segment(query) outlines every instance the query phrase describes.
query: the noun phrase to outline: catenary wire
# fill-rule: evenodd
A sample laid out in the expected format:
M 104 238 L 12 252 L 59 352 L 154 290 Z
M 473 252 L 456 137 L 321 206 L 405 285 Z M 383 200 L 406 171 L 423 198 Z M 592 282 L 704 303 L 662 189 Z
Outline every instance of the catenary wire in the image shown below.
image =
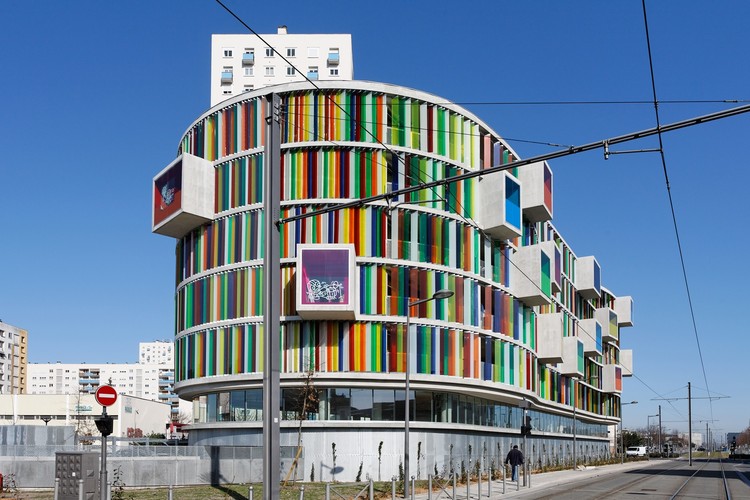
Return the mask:
M 699 356 L 702 372 L 707 392 L 711 394 L 708 382 L 698 331 L 684 257 L 671 189 L 669 179 L 666 159 L 663 145 L 662 134 L 660 130 L 657 134 L 659 145 L 659 149 L 666 190 L 668 197 L 676 240 L 689 307 L 694 334 Z M 656 87 L 652 53 L 647 15 L 646 0 L 641 0 L 646 42 L 647 46 L 649 67 L 654 110 L 657 129 L 661 128 L 659 109 L 659 104 Z M 712 420 L 713 418 L 713 407 L 711 399 L 709 399 L 709 404 Z
M 460 103 L 463 104 L 534 104 L 540 105 L 567 104 L 638 104 L 649 102 L 645 101 L 640 102 L 636 101 L 545 101 L 533 102 L 529 101 L 525 102 L 504 102 L 482 103 L 478 102 L 470 103 Z M 269 44 L 256 32 L 224 4 L 220 0 L 216 0 L 219 4 L 265 44 L 281 57 L 283 60 L 297 71 L 299 70 L 285 57 Z M 376 137 L 365 129 L 363 129 L 381 145 L 384 149 L 403 162 L 399 155 L 390 149 Z M 663 101 L 672 103 L 719 102 L 745 102 L 737 100 L 724 100 L 720 101 Z M 465 220 L 469 224 L 478 229 L 483 238 L 488 238 L 486 234 L 474 223 L 469 222 L 463 215 L 454 208 L 455 213 Z M 659 101 L 656 98 L 655 86 L 653 86 L 654 98 L 653 103 L 657 110 L 657 127 L 660 128 L 658 121 L 658 105 Z M 300 73 L 312 86 L 321 92 L 321 89 L 307 76 L 300 72 Z M 348 112 L 331 98 L 331 102 L 335 105 L 344 113 L 351 118 Z M 676 221 L 670 193 L 670 205 L 672 206 L 673 218 L 675 221 L 675 228 L 678 238 L 678 247 L 679 245 L 679 235 L 677 231 Z M 661 129 L 658 133 L 661 153 L 663 158 L 662 138 Z M 687 287 L 687 277 L 684 270 L 684 261 L 682 258 L 682 252 L 680 246 L 680 255 L 683 262 L 683 272 L 685 275 L 686 285 Z M 693 318 L 694 328 L 700 352 L 700 345 L 695 326 L 694 313 Z M 636 376 L 636 378 L 658 395 L 658 393 L 652 389 L 642 380 Z M 434 184 L 432 185 L 422 187 L 421 189 L 434 188 Z M 539 143 L 539 141 L 528 141 L 518 140 L 522 142 Z M 643 0 L 644 17 L 645 22 L 645 0 Z M 666 178 L 666 164 L 663 159 L 664 170 Z M 650 44 L 649 44 L 649 58 L 651 61 Z M 647 37 L 648 39 L 648 29 L 646 21 Z M 540 143 L 547 145 L 553 145 L 551 143 Z M 668 177 L 667 180 L 667 188 L 669 192 Z M 653 66 L 652 68 L 652 84 L 653 82 Z M 701 362 L 703 367 L 702 355 L 701 353 Z M 691 301 L 691 314 L 693 310 Z M 705 379 L 705 366 L 703 369 Z M 411 192 L 418 190 L 412 190 Z
M 665 400 L 680 417 L 685 418 L 679 410 L 674 405 L 671 401 L 666 400 L 666 398 L 652 387 L 644 380 L 630 370 L 627 370 L 631 375 L 655 395 Z M 478 231 L 480 237 L 491 244 L 494 240 L 477 224 L 469 220 L 456 210 L 455 206 L 453 208 L 455 214 L 459 217 L 466 223 Z M 508 262 L 535 287 L 543 294 L 543 291 L 526 273 L 511 260 Z M 296 125 L 302 130 L 318 138 L 337 146 L 340 146 L 333 141 L 322 137 L 318 134 L 317 136 L 311 131 L 304 129 L 300 124 Z M 578 331 L 596 342 L 596 338 L 578 323 Z M 445 203 L 450 206 L 450 200 L 444 199 Z M 569 404 L 575 405 L 575 400 Z M 440 197 L 439 193 L 436 193 L 436 196 Z M 569 379 L 574 377 L 568 377 Z

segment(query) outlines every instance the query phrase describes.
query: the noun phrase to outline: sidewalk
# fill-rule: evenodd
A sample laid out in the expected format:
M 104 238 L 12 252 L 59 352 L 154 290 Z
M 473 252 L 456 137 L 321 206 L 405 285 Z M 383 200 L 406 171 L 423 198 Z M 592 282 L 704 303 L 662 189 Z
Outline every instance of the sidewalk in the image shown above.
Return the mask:
M 481 488 L 482 499 L 501 499 L 518 497 L 532 493 L 540 493 L 545 490 L 568 483 L 634 469 L 653 466 L 659 464 L 660 460 L 656 459 L 648 461 L 641 461 L 593 467 L 580 466 L 578 470 L 566 470 L 553 472 L 539 473 L 531 475 L 531 487 L 523 487 L 523 478 L 517 491 L 517 483 L 506 480 L 506 494 L 502 493 L 503 484 L 502 480 L 492 482 L 491 496 L 488 498 L 488 485 L 486 481 L 482 483 Z M 456 492 L 456 499 L 467 499 L 467 486 L 463 485 L 457 485 Z M 479 499 L 479 488 L 477 482 L 472 482 L 469 487 L 470 498 Z M 425 500 L 429 498 L 427 492 L 420 492 L 414 496 L 415 500 Z M 451 497 L 443 493 L 438 497 L 438 492 L 433 492 L 431 499 L 446 499 Z M 452 493 L 452 488 L 446 488 L 447 492 Z

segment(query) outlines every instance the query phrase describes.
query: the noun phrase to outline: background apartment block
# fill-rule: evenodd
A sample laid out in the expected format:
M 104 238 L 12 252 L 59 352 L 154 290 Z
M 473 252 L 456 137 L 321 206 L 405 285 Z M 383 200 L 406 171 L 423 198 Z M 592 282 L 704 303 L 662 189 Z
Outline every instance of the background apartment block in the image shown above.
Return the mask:
M 112 385 L 121 394 L 170 404 L 173 418 L 179 414 L 179 400 L 174 391 L 174 367 L 171 342 L 151 342 L 140 344 L 139 363 L 131 364 L 89 363 L 72 364 L 52 363 L 33 363 L 28 365 L 29 379 L 28 394 L 94 394 L 101 385 Z M 142 362 L 150 358 L 152 362 Z
M 26 392 L 27 374 L 27 331 L 23 329 L 4 323 L 0 321 L 0 394 L 21 394 Z
M 211 106 L 241 93 L 272 85 L 305 80 L 298 70 L 312 80 L 353 80 L 353 54 L 350 34 L 288 34 L 286 26 L 280 26 L 276 34 L 261 35 L 268 44 L 262 43 L 258 36 L 241 34 L 216 34 L 212 36 L 211 63 Z M 283 60 L 281 56 L 285 57 L 294 67 Z

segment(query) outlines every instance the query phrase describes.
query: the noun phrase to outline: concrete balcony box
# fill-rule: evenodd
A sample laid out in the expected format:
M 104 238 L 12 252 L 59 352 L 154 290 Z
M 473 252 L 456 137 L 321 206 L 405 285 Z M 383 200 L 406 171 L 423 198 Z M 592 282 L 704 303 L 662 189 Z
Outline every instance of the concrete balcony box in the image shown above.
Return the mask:
M 598 356 L 602 354 L 602 325 L 595 319 L 579 320 L 578 336 L 584 346 L 584 354 L 588 356 Z
M 622 370 L 619 365 L 609 364 L 605 364 L 602 370 L 602 391 L 608 393 L 622 393 Z
M 614 309 L 617 315 L 619 326 L 624 327 L 633 327 L 633 299 L 629 296 L 622 296 L 615 299 Z
M 328 65 L 334 66 L 339 64 L 340 57 L 338 52 L 332 52 L 328 53 L 327 61 Z
M 484 176 L 478 184 L 478 209 L 476 219 L 480 227 L 492 237 L 502 240 L 519 237 L 522 233 L 521 204 L 521 182 L 508 172 L 503 171 Z
M 553 241 L 547 241 L 540 244 L 544 251 L 550 256 L 551 262 L 550 272 L 551 284 L 551 292 L 554 294 L 562 291 L 562 255 L 560 250 Z
M 249 66 L 254 65 L 255 60 L 254 53 L 244 53 L 242 56 L 242 62 L 243 66 Z
M 595 299 L 601 297 L 601 270 L 599 265 L 594 256 L 579 257 L 576 262 L 575 281 L 575 286 L 579 294 L 586 299 Z
M 562 352 L 563 341 L 563 313 L 552 313 L 550 314 L 541 314 L 537 316 L 537 340 L 536 349 L 538 360 L 545 363 L 561 363 L 563 360 Z
M 193 229 L 214 219 L 214 169 L 211 162 L 184 152 L 153 179 L 152 202 L 152 232 L 176 238 L 180 238 Z
M 512 293 L 520 300 L 530 306 L 546 305 L 551 302 L 550 296 L 552 288 L 551 281 L 552 260 L 542 246 L 538 244 L 519 248 L 511 257 L 512 264 L 510 277 Z
M 221 74 L 221 83 L 224 84 L 231 84 L 233 81 L 233 72 L 231 71 L 222 71 Z
M 583 345 L 577 337 L 563 337 L 563 362 L 557 365 L 558 372 L 564 375 L 575 377 L 583 377 L 584 371 L 584 362 Z
M 633 368 L 633 351 L 630 349 L 620 350 L 620 364 L 622 367 L 622 377 L 630 377 L 634 375 Z
M 356 254 L 354 244 L 297 244 L 296 279 L 296 312 L 304 319 L 345 320 L 355 320 L 357 316 L 359 298 L 358 293 L 358 274 L 356 270 Z
M 602 326 L 602 339 L 606 342 L 611 342 L 619 340 L 619 329 L 617 315 L 613 310 L 607 307 L 595 309 L 594 313 L 594 317 Z
M 523 188 L 522 191 L 521 204 L 524 218 L 531 222 L 542 222 L 552 220 L 553 216 L 553 181 L 552 172 L 546 162 L 539 162 L 519 167 L 518 172 L 518 176 Z

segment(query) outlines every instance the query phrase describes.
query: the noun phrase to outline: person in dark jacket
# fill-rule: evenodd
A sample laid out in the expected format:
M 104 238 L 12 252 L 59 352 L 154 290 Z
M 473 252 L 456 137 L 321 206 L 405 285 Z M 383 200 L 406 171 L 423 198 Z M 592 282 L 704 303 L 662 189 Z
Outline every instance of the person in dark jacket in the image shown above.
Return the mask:
M 524 464 L 524 458 L 523 453 L 519 450 L 517 445 L 514 445 L 512 450 L 508 454 L 505 461 L 505 464 L 510 464 L 512 469 L 512 481 L 518 481 L 518 466 Z

